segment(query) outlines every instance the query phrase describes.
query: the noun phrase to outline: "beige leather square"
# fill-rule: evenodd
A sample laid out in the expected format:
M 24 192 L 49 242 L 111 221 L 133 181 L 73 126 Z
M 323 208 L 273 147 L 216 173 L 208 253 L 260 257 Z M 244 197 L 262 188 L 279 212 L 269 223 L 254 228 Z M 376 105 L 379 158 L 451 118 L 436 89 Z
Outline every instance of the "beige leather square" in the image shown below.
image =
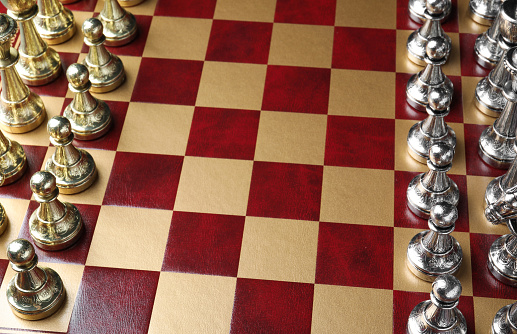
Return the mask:
M 251 21 L 262 22 L 273 22 L 275 14 L 276 4 L 276 0 L 241 0 L 237 1 L 233 0 L 218 0 L 215 8 L 214 19 L 229 20 Z
M 0 201 L 1 205 L 4 207 L 8 220 L 8 224 L 6 229 L 3 234 L 0 235 L 0 249 L 3 251 L 0 251 L 0 259 L 7 259 L 6 249 L 8 244 L 15 239 L 17 239 L 25 216 L 29 205 L 29 200 L 16 199 L 6 198 L 2 198 Z M 3 299 L 6 297 L 2 295 Z
M 371 28 L 396 29 L 396 18 L 397 12 L 396 1 L 389 1 L 367 0 L 357 1 L 341 0 L 337 0 L 336 7 L 336 26 L 356 27 L 367 28 Z
M 493 319 L 498 311 L 503 307 L 510 304 L 514 303 L 516 301 L 509 299 L 502 299 L 479 297 L 473 297 L 474 307 L 474 317 L 475 323 L 476 333 L 491 333 L 491 328 Z M 461 303 L 458 308 L 461 310 Z
M 471 124 L 488 125 L 492 125 L 496 119 L 496 118 L 488 116 L 483 113 L 476 107 L 475 102 L 475 89 L 478 83 L 482 78 L 480 77 L 471 77 L 461 76 L 462 88 L 462 99 L 463 111 L 464 123 Z

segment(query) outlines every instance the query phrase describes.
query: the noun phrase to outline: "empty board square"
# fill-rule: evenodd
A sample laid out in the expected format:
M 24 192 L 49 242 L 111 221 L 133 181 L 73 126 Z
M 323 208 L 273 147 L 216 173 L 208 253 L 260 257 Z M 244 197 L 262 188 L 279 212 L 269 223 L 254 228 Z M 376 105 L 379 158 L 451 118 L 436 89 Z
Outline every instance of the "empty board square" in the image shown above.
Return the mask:
M 159 16 L 177 16 L 182 17 L 205 18 L 213 18 L 215 8 L 216 4 L 216 0 L 158 0 L 154 14 L 154 15 Z
M 336 26 L 359 27 L 389 29 L 394 29 L 397 21 L 397 9 L 394 1 L 385 1 L 365 0 L 358 2 L 343 0 L 337 0 L 336 17 Z
M 275 16 L 276 0 L 242 0 L 237 2 L 232 0 L 218 0 L 215 10 L 214 19 L 239 20 L 243 21 L 266 22 L 273 22 L 274 16 Z
M 331 25 L 334 25 L 336 10 L 336 4 L 335 0 L 277 0 L 275 16 L 275 22 L 302 24 Z

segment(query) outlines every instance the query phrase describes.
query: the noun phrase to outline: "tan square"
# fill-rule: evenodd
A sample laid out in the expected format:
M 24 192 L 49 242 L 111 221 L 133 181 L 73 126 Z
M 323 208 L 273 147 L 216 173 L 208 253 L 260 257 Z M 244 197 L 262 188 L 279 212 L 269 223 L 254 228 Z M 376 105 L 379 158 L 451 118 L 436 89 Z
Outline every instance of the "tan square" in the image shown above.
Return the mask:
M 323 179 L 320 220 L 330 222 L 384 226 L 394 226 L 394 170 L 367 169 L 324 166 Z M 368 203 L 375 203 L 367 208 Z
M 484 215 L 484 211 L 485 203 L 484 198 L 487 185 L 495 178 L 492 177 L 488 177 L 467 175 L 467 193 L 468 201 L 469 223 L 469 228 L 471 233 L 496 234 L 503 235 L 508 233 L 508 228 L 504 225 L 493 225 L 487 221 Z
M 276 4 L 276 0 L 241 0 L 237 1 L 231 0 L 218 0 L 215 10 L 214 19 L 236 20 L 247 21 L 269 22 L 273 22 L 275 13 Z
M 474 307 L 474 314 L 476 333 L 492 333 L 491 328 L 493 320 L 496 314 L 501 308 L 514 302 L 514 300 L 506 299 L 489 298 L 481 297 L 473 297 Z M 458 307 L 461 311 L 461 302 Z
M 478 83 L 482 78 L 480 77 L 461 77 L 462 85 L 462 97 L 463 111 L 464 123 L 473 124 L 479 124 L 492 125 L 496 118 L 488 116 L 483 113 L 476 107 L 475 102 L 475 89 Z
M 465 33 L 480 34 L 487 30 L 488 26 L 481 25 L 472 20 L 469 16 L 469 0 L 458 0 L 457 8 L 459 19 L 458 17 L 459 31 L 461 33 Z
M 46 125 L 49 119 L 60 114 L 65 99 L 56 97 L 48 96 L 41 96 L 44 103 L 46 109 L 47 115 L 45 119 L 39 127 L 34 130 L 27 133 L 18 134 L 14 134 L 6 132 L 2 132 L 9 138 L 23 145 L 46 146 L 50 143 Z
M 139 70 L 140 63 L 141 61 L 141 57 L 125 56 L 119 56 L 124 66 L 125 70 L 126 78 L 124 83 L 119 87 L 111 92 L 99 94 L 97 93 L 91 93 L 96 97 L 102 100 L 109 101 L 129 101 L 131 98 L 133 90 Z M 86 54 L 79 54 L 78 63 L 82 63 L 86 56 Z M 68 91 L 66 97 L 73 98 L 74 94 L 69 90 Z
M 324 285 L 316 284 L 314 287 L 314 298 L 312 320 L 312 333 L 341 333 L 345 334 L 354 333 L 391 333 L 393 325 L 393 294 L 392 290 L 385 290 L 342 286 Z M 366 321 L 365 315 L 375 315 L 375 319 L 371 321 Z
M 412 63 L 407 56 L 407 50 L 406 45 L 408 37 L 414 31 L 406 30 L 397 30 L 396 47 L 396 71 L 400 73 L 416 73 L 422 70 L 424 67 Z M 452 76 L 460 76 L 461 73 L 459 33 L 453 33 L 447 32 L 448 36 L 451 38 L 452 46 L 451 52 L 446 64 L 442 67 L 444 74 Z
M 204 65 L 197 98 L 196 106 L 229 108 L 258 110 L 261 109 L 262 103 L 263 92 L 267 67 L 266 65 L 249 64 L 218 62 L 212 62 L 206 61 Z
M 336 26 L 358 27 L 371 28 L 396 29 L 396 20 L 397 10 L 395 1 L 362 0 L 361 1 L 337 0 L 336 9 Z
M 314 222 L 252 217 L 246 217 L 239 266 L 238 277 L 296 282 L 314 283 L 315 277 L 318 234 L 318 224 Z
M 61 308 L 49 318 L 36 321 L 29 321 L 21 319 L 13 314 L 5 297 L 8 282 L 14 277 L 15 273 L 9 266 L 3 280 L 0 290 L 0 295 L 4 298 L 0 298 L 0 328 L 6 327 L 11 328 L 17 328 L 27 330 L 33 330 L 59 332 L 66 332 L 69 324 L 78 290 L 82 277 L 84 266 L 67 264 L 47 263 L 38 264 L 43 267 L 48 267 L 56 271 L 60 276 L 65 287 L 67 296 L 65 301 Z
M 163 17 L 155 16 L 152 21 L 143 56 L 146 57 L 183 59 L 198 60 L 204 60 L 208 44 L 212 22 L 212 20 L 174 17 Z
M 417 121 L 413 120 L 401 120 L 397 119 L 395 122 L 395 170 L 418 172 L 425 172 L 429 170 L 426 164 L 420 163 L 413 159 L 408 153 L 407 136 L 410 129 Z M 453 174 L 466 175 L 466 160 L 465 155 L 464 132 L 463 123 L 447 123 L 455 132 L 457 141 L 453 163 L 451 170 L 447 173 Z
M 252 161 L 189 157 L 185 157 L 180 178 L 174 209 L 180 211 L 238 215 L 242 216 L 246 214 L 253 162 Z
M 329 115 L 335 115 L 382 118 L 395 118 L 395 73 L 391 72 L 367 71 L 332 69 L 330 88 L 329 105 Z
M 0 235 L 0 249 L 3 249 L 0 253 L 0 259 L 8 259 L 5 251 L 9 243 L 15 239 L 17 239 L 25 216 L 28 208 L 29 202 L 28 200 L 15 199 L 7 198 L 2 198 L 0 201 L 5 210 L 8 220 L 8 224 L 6 229 L 2 235 Z
M 85 21 L 93 16 L 93 12 L 73 11 L 73 13 L 76 25 L 76 31 L 73 37 L 69 40 L 64 43 L 56 45 L 49 45 L 54 49 L 59 52 L 76 53 L 80 53 L 83 45 L 84 36 L 82 32 L 82 26 Z M 102 4 L 105 2 L 99 1 L 98 3 Z
M 102 205 L 103 200 L 116 153 L 115 151 L 110 151 L 91 149 L 87 149 L 87 152 L 91 154 L 95 162 L 98 173 L 97 180 L 95 180 L 92 186 L 86 190 L 80 193 L 71 195 L 60 194 L 59 198 L 63 201 L 74 203 L 97 205 Z M 46 161 L 51 158 L 55 151 L 55 147 L 49 147 L 46 154 L 41 168 L 44 169 Z
M 262 111 L 261 113 L 255 155 L 255 160 L 307 164 L 323 165 L 324 159 L 327 117 L 326 115 L 316 115 L 299 113 L 277 112 Z
M 156 4 L 158 0 L 145 0 L 136 6 L 126 7 L 126 10 L 131 13 L 135 15 L 147 15 L 151 16 L 154 15 Z M 104 5 L 104 1 L 98 1 L 95 8 L 95 12 L 98 13 L 102 10 Z
M 330 26 L 325 26 L 303 25 L 275 23 L 273 29 L 268 63 L 274 65 L 283 65 L 330 68 L 332 61 L 332 52 L 334 28 Z
M 184 106 L 160 104 L 136 103 L 132 102 L 129 105 L 123 128 L 118 146 L 118 151 L 142 152 L 148 153 L 177 155 L 184 155 L 189 135 L 194 109 L 192 106 Z
M 137 208 L 109 206 L 102 206 L 100 211 L 86 264 L 93 266 L 112 267 L 128 269 L 149 270 L 160 271 L 163 259 L 172 217 L 172 211 Z
M 393 286 L 394 290 L 425 292 L 427 293 L 431 291 L 431 282 L 424 281 L 414 276 L 407 266 L 406 260 L 407 256 L 407 247 L 411 239 L 418 233 L 422 231 L 418 229 L 402 228 L 394 228 L 394 271 Z M 455 275 L 461 282 L 462 286 L 462 296 L 473 296 L 472 279 L 472 273 L 470 249 L 470 240 L 469 233 L 463 232 L 453 232 L 451 235 L 460 243 L 463 253 L 463 260 L 460 269 Z
M 216 276 L 161 272 L 149 328 L 149 333 L 168 333 L 172 331 L 176 333 L 229 333 L 237 278 Z

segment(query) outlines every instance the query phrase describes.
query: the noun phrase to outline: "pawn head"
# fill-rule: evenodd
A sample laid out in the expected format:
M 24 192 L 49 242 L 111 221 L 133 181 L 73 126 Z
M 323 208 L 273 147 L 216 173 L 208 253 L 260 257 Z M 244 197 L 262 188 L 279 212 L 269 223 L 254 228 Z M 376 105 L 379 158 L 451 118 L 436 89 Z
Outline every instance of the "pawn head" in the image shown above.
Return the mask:
M 28 240 L 24 239 L 16 239 L 8 244 L 7 249 L 7 256 L 10 262 L 17 266 L 23 266 L 28 264 L 32 262 L 36 254 L 33 246 Z
M 58 141 L 62 141 L 67 139 L 71 136 L 72 132 L 71 124 L 69 120 L 65 117 L 61 116 L 55 116 L 49 120 L 47 124 L 47 129 L 49 133 L 52 138 Z
M 437 226 L 445 228 L 452 226 L 456 221 L 458 217 L 458 211 L 455 205 L 450 204 L 445 202 L 441 203 L 438 203 L 431 207 L 430 214 L 431 219 Z
M 6 14 L 1 13 L 3 14 L 0 14 L 0 42 L 4 43 L 8 41 L 16 34 L 17 30 L 17 25 L 15 21 Z
M 454 151 L 452 146 L 445 142 L 437 142 L 430 147 L 429 152 L 429 159 L 433 165 L 440 167 L 444 167 L 451 164 L 454 156 Z
M 445 11 L 447 4 L 447 0 L 427 0 L 426 3 L 426 9 L 432 14 L 437 15 L 441 14 Z
M 445 274 L 440 276 L 436 278 L 432 285 L 432 295 L 439 301 L 447 304 L 451 304 L 456 303 L 459 299 L 462 291 L 462 287 L 460 281 L 455 277 L 449 274 Z
M 89 18 L 84 22 L 82 27 L 83 33 L 86 38 L 91 41 L 94 41 L 100 39 L 103 35 L 103 26 L 100 20 L 96 18 Z
M 38 171 L 31 177 L 30 182 L 30 188 L 34 194 L 40 197 L 47 197 L 51 195 L 55 192 L 56 188 L 56 179 L 54 175 L 49 172 L 43 171 Z
M 429 40 L 426 46 L 426 53 L 428 57 L 432 60 L 440 60 L 448 56 L 450 46 L 449 45 L 443 37 L 438 36 L 430 39 Z
M 431 109 L 439 111 L 443 111 L 447 110 L 450 106 L 451 102 L 451 95 L 448 90 L 444 87 L 434 87 L 429 90 L 428 96 L 428 102 Z
M 86 66 L 82 65 L 83 64 L 74 63 L 69 66 L 66 72 L 66 75 L 69 82 L 72 86 L 76 88 L 83 87 L 89 82 L 89 72 Z

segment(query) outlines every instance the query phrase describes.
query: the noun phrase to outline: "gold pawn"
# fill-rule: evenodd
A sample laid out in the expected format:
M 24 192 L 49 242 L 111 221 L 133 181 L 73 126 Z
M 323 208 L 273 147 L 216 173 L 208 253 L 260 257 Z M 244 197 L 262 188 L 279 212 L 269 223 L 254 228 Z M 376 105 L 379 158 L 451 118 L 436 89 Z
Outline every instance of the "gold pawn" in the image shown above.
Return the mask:
M 38 0 L 38 13 L 36 17 L 34 17 L 34 23 L 39 34 L 48 44 L 58 44 L 63 43 L 71 38 L 76 33 L 76 27 L 73 13 L 69 9 L 64 7 L 58 0 Z

